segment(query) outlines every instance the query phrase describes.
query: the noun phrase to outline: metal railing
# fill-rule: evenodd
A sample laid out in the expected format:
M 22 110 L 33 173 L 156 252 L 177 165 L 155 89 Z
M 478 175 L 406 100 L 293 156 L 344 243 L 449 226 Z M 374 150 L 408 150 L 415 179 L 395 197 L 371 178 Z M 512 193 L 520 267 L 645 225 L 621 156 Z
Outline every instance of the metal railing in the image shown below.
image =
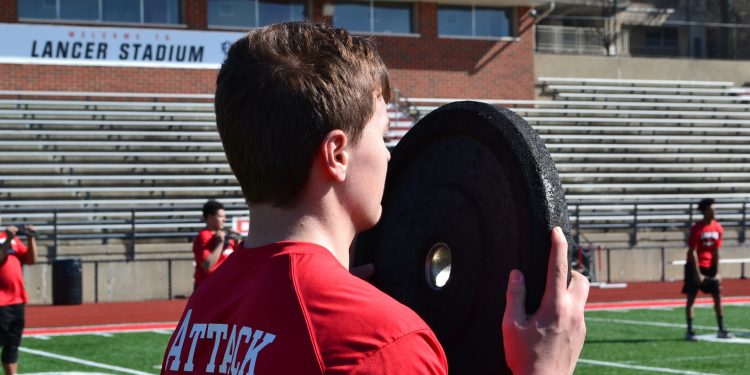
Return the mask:
M 92 240 L 105 244 L 112 240 L 121 240 L 124 246 L 124 260 L 129 261 L 136 260 L 138 240 L 191 240 L 203 226 L 200 206 L 174 206 L 176 207 L 112 208 L 47 209 L 39 208 L 5 208 L 2 214 L 5 225 L 24 225 L 32 224 L 37 228 L 39 244 L 47 247 L 46 257 L 49 262 L 58 258 L 58 250 L 64 241 Z M 228 221 L 235 216 L 247 216 L 247 207 L 243 205 L 225 205 Z M 92 254 L 82 253 L 66 253 L 65 256 L 85 257 Z
M 609 230 L 629 233 L 628 246 L 633 247 L 638 244 L 638 233 L 644 229 L 678 230 L 685 231 L 699 218 L 700 214 L 696 214 L 697 210 L 697 204 L 693 202 L 664 202 L 653 201 L 649 202 L 619 202 L 597 203 L 572 203 L 567 206 L 573 231 L 574 241 L 580 243 L 581 236 L 587 230 Z M 740 245 L 747 241 L 748 213 L 749 199 L 732 201 L 718 200 L 715 205 L 717 209 L 717 216 L 725 228 L 737 230 L 737 241 Z
M 7 208 L 2 211 L 5 224 L 34 224 L 39 229 L 39 241 L 45 241 L 48 249 L 47 260 L 55 260 L 61 242 L 77 240 L 97 240 L 104 244 L 113 239 L 120 239 L 125 245 L 124 259 L 135 260 L 138 240 L 169 239 L 191 239 L 203 225 L 199 206 L 177 207 L 101 209 L 92 208 L 70 209 Z M 628 246 L 637 246 L 639 231 L 653 229 L 686 231 L 699 216 L 695 202 L 625 201 L 612 201 L 605 202 L 572 202 L 568 204 L 568 211 L 575 242 L 580 243 L 585 232 L 602 231 L 624 232 L 629 234 Z M 716 200 L 717 215 L 725 228 L 736 230 L 738 243 L 743 244 L 747 241 L 748 213 L 750 199 L 740 200 Z M 247 207 L 243 205 L 226 205 L 228 218 L 247 215 Z M 86 253 L 73 255 L 86 257 Z

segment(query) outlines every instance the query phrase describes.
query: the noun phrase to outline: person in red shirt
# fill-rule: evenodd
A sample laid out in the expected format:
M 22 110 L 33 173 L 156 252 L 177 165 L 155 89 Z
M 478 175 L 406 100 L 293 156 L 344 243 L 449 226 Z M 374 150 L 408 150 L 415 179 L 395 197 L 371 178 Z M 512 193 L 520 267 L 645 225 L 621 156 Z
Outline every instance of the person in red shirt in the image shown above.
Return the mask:
M 693 328 L 694 310 L 694 303 L 699 290 L 712 295 L 714 302 L 714 306 L 719 332 L 718 330 L 717 338 L 730 338 L 735 336 L 725 330 L 723 319 L 723 311 L 721 303 L 721 280 L 719 274 L 719 250 L 721 246 L 724 232 L 722 225 L 715 219 L 716 211 L 714 206 L 715 200 L 707 197 L 699 202 L 698 209 L 703 215 L 703 219 L 692 226 L 689 233 L 687 260 L 685 267 L 685 274 L 682 292 L 687 295 L 686 311 L 687 327 L 686 341 L 697 341 Z
M 194 240 L 193 245 L 193 250 L 195 262 L 194 285 L 195 289 L 228 258 L 237 249 L 239 234 L 230 231 L 225 233 L 224 228 L 226 219 L 225 208 L 221 203 L 214 200 L 208 200 L 203 207 L 202 212 L 206 227 L 200 231 Z
M 389 75 L 370 38 L 351 35 L 345 30 L 308 22 L 290 22 L 254 29 L 232 45 L 218 75 L 215 102 L 217 125 L 229 163 L 241 187 L 253 220 L 252 232 L 234 254 L 196 290 L 190 298 L 164 353 L 161 374 L 217 373 L 248 374 L 446 374 L 449 368 L 443 349 L 429 326 L 414 312 L 349 271 L 350 248 L 356 234 L 374 226 L 379 221 L 389 153 L 383 138 L 389 126 L 386 104 L 390 97 Z M 525 310 L 525 281 L 518 269 L 510 272 L 505 315 L 497 318 L 504 331 L 505 354 L 509 368 L 518 374 L 571 374 L 583 345 L 585 330 L 583 310 L 588 292 L 588 281 L 576 271 L 567 285 L 567 244 L 559 227 L 551 232 L 552 243 L 546 289 L 540 308 L 530 317 Z
M 16 235 L 20 232 L 18 227 L 10 226 L 0 233 L 0 346 L 2 346 L 2 364 L 5 375 L 16 375 L 18 366 L 18 353 L 25 322 L 25 305 L 28 301 L 27 293 L 24 286 L 22 264 L 30 265 L 35 263 L 37 259 L 36 228 L 31 224 L 21 230 L 26 233 L 28 248 Z

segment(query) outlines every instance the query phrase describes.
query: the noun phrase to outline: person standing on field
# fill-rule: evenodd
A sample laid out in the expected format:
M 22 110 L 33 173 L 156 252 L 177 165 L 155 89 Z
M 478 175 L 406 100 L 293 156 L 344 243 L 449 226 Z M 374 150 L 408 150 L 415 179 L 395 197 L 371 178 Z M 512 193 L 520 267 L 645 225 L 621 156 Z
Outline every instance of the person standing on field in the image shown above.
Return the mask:
M 693 327 L 694 311 L 694 303 L 699 290 L 712 295 L 718 328 L 717 338 L 722 339 L 735 337 L 724 328 L 723 313 L 721 302 L 721 279 L 719 275 L 719 251 L 722 244 L 724 230 L 721 224 L 715 219 L 716 213 L 714 205 L 714 199 L 706 198 L 699 202 L 698 209 L 703 214 L 703 218 L 692 226 L 689 233 L 687 260 L 684 271 L 684 282 L 682 293 L 687 294 L 686 311 L 687 329 L 686 340 L 691 341 L 697 340 Z
M 25 322 L 25 306 L 28 302 L 28 298 L 24 283 L 22 266 L 34 264 L 37 258 L 36 228 L 31 224 L 20 229 L 12 225 L 7 227 L 0 234 L 0 345 L 2 349 L 1 359 L 5 375 L 15 375 L 18 370 L 18 354 Z M 25 231 L 28 247 L 24 244 L 18 236 Z
M 194 240 L 193 245 L 193 250 L 195 262 L 194 285 L 194 290 L 212 273 L 237 249 L 238 242 L 238 234 L 231 232 L 225 232 L 224 228 L 226 220 L 225 208 L 221 203 L 214 200 L 208 200 L 203 207 L 202 212 L 206 227 L 200 231 Z

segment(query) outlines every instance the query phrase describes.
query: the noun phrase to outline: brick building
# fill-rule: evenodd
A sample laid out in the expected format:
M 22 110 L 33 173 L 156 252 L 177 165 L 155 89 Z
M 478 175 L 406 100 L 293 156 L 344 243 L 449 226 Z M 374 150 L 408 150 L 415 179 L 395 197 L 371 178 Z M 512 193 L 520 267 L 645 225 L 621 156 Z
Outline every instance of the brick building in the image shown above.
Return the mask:
M 534 65 L 534 21 L 529 0 L 495 0 L 477 1 L 457 0 L 436 2 L 354 1 L 173 0 L 0 0 L 0 37 L 11 42 L 0 46 L 0 90 L 47 90 L 133 92 L 213 93 L 215 76 L 221 57 L 208 51 L 218 40 L 239 38 L 243 30 L 283 20 L 312 19 L 374 37 L 391 74 L 392 83 L 402 96 L 417 97 L 533 99 Z M 207 48 L 193 51 L 198 60 L 186 61 L 190 51 L 181 50 L 178 40 L 189 40 Z

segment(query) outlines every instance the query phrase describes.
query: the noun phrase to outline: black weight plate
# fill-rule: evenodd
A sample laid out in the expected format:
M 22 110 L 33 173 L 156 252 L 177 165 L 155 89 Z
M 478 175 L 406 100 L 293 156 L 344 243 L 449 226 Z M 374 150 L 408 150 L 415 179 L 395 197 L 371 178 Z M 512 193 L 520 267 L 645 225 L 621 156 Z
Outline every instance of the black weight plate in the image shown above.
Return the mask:
M 501 324 L 504 309 L 508 275 L 513 268 L 521 269 L 525 275 L 527 288 L 526 308 L 530 314 L 538 308 L 544 290 L 550 244 L 549 235 L 552 226 L 561 226 L 572 246 L 564 194 L 554 163 L 538 135 L 525 121 L 510 110 L 476 102 L 456 102 L 444 106 L 430 113 L 413 127 L 393 150 L 385 187 L 382 217 L 377 227 L 358 236 L 355 255 L 357 264 L 373 262 L 377 271 L 372 282 L 385 292 L 416 311 L 434 331 L 447 353 L 451 374 L 488 374 L 509 373 L 504 358 Z M 442 287 L 429 283 L 426 274 L 427 256 L 433 246 L 443 243 L 449 246 L 452 260 L 449 279 Z

